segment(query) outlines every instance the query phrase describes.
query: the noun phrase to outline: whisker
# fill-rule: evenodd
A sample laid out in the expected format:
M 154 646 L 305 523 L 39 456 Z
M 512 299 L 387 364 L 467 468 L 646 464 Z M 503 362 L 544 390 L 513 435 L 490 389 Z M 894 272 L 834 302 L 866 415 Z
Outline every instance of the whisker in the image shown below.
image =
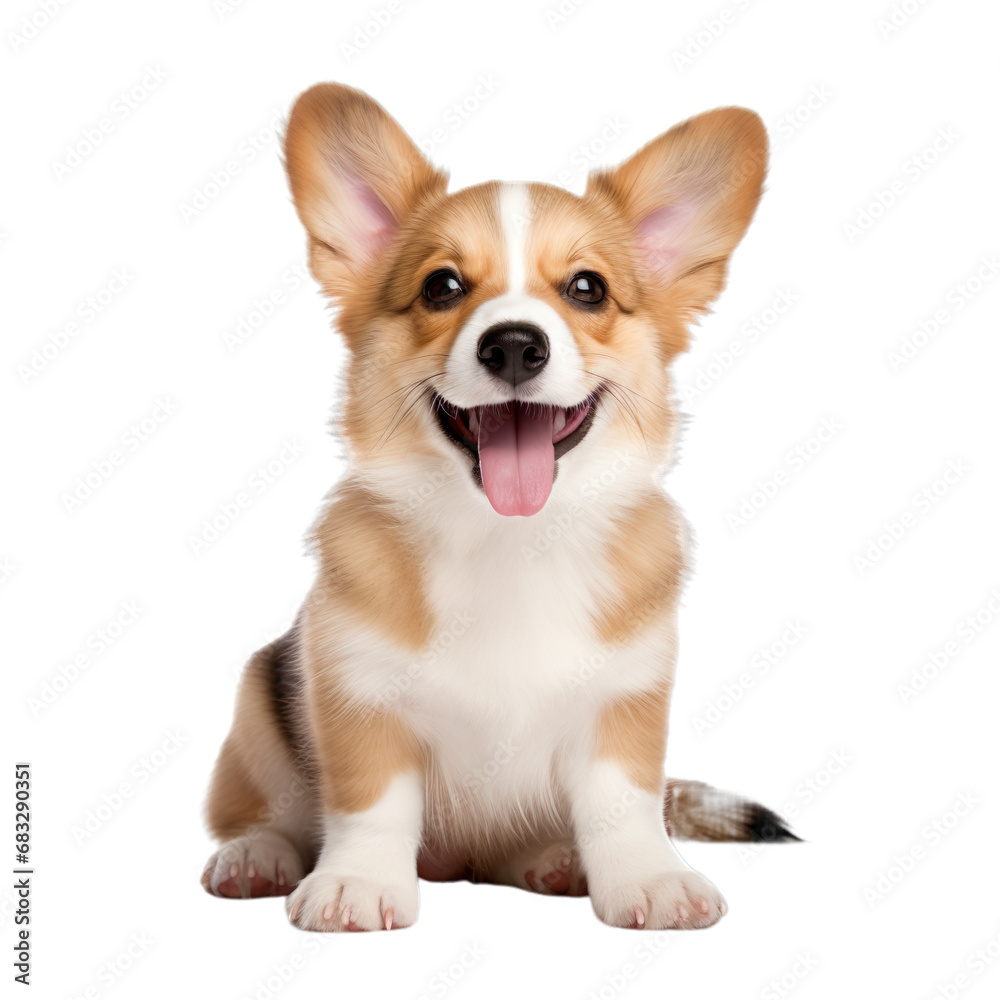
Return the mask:
M 416 398 L 408 405 L 406 409 L 392 427 L 388 435 L 383 443 L 387 443 L 388 440 L 405 421 L 410 412 L 422 401 L 422 394 L 418 394 Z
M 417 383 L 411 383 L 395 390 L 375 401 L 375 405 L 383 402 L 409 390 Z M 427 381 L 441 376 L 444 372 L 437 372 L 420 381 Z
M 415 404 L 419 402 L 420 396 L 411 404 L 407 408 L 403 415 L 397 419 L 401 409 L 406 406 L 410 395 L 415 392 L 419 393 L 426 383 L 442 375 L 444 373 L 438 372 L 409 385 L 404 387 L 405 393 L 393 414 L 385 431 L 376 444 L 375 450 L 379 450 L 388 440 Z
M 662 410 L 669 408 L 651 399 L 634 389 L 621 382 L 606 376 L 584 369 L 585 373 L 598 380 L 609 383 L 613 383 L 619 388 L 633 396 L 642 400 L 652 406 Z M 608 355 L 597 353 L 589 353 L 584 357 L 588 358 L 605 358 L 617 364 L 621 364 L 618 360 Z
M 645 437 L 643 426 L 635 405 L 628 398 L 628 394 L 639 395 L 614 379 L 604 378 L 603 382 L 606 390 L 625 412 L 630 419 L 628 423 L 634 424 L 640 435 L 648 457 L 652 457 L 648 441 Z M 585 373 L 593 377 L 597 377 L 594 373 L 584 369 Z

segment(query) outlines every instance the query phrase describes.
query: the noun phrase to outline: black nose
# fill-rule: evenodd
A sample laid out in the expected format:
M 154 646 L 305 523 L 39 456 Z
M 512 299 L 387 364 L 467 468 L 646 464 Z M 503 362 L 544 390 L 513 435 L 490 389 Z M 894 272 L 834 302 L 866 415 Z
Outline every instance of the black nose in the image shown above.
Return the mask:
M 513 386 L 523 383 L 537 375 L 545 366 L 549 357 L 549 342 L 543 331 L 533 324 L 520 322 L 497 323 L 485 332 L 480 340 L 477 353 L 480 363 Z

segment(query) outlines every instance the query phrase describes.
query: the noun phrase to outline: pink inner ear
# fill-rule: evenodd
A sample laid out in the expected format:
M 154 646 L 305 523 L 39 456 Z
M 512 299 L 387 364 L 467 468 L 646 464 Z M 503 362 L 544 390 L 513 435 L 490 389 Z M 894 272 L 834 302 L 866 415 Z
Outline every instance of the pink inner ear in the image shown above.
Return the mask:
M 354 217 L 351 223 L 352 237 L 365 258 L 374 258 L 382 251 L 392 238 L 398 228 L 398 224 L 388 207 L 378 196 L 371 187 L 358 178 L 353 177 L 348 180 L 348 189 L 352 193 L 354 202 Z
M 668 280 L 676 275 L 680 262 L 691 250 L 694 239 L 694 226 L 698 213 L 698 206 L 694 203 L 676 203 L 653 211 L 641 220 L 637 228 L 642 256 L 649 270 L 662 280 Z

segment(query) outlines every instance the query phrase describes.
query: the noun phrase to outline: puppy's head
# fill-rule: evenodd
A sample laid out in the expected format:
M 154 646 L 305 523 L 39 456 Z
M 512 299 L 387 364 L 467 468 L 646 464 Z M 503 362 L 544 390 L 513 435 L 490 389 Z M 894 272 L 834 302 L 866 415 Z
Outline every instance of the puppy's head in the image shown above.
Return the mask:
M 749 224 L 760 194 L 767 158 L 766 134 L 757 115 L 739 108 L 719 109 L 694 118 L 659 136 L 618 168 L 592 174 L 582 198 L 548 185 L 489 183 L 448 194 L 446 175 L 431 166 L 394 120 L 371 98 L 347 87 L 324 83 L 305 92 L 295 105 L 287 131 L 286 158 L 293 199 L 309 237 L 311 271 L 340 309 L 339 324 L 351 353 L 343 427 L 356 466 L 372 475 L 413 463 L 459 465 L 469 503 L 488 504 L 500 515 L 532 515 L 544 508 L 558 471 L 584 469 L 590 454 L 608 454 L 623 443 L 641 449 L 655 468 L 666 459 L 673 429 L 667 365 L 687 344 L 687 324 L 711 303 L 723 286 L 729 257 Z

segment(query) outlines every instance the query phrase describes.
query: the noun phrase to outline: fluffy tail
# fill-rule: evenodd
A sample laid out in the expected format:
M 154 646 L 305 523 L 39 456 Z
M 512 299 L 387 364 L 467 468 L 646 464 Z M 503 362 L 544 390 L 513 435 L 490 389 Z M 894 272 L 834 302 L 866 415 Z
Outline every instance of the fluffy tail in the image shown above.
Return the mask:
M 776 813 L 760 804 L 701 782 L 675 779 L 668 779 L 666 783 L 664 806 L 664 817 L 668 833 L 674 838 L 707 841 L 787 842 L 800 840 Z

